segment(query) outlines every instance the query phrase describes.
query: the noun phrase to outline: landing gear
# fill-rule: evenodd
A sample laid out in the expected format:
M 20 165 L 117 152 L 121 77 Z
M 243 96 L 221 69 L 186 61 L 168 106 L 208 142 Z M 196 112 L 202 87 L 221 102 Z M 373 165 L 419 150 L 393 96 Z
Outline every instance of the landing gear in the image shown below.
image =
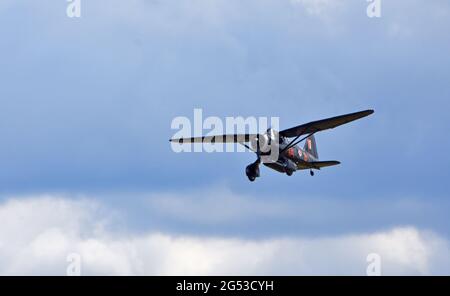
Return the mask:
M 258 159 L 257 161 L 251 164 L 246 167 L 246 174 L 248 178 L 251 182 L 255 181 L 256 178 L 260 176 L 260 171 L 259 166 L 260 162 Z
M 310 175 L 313 176 L 314 176 L 314 171 L 312 170 L 310 170 Z
M 293 175 L 293 171 L 288 171 L 290 170 L 286 171 L 286 173 L 288 176 L 292 176 Z

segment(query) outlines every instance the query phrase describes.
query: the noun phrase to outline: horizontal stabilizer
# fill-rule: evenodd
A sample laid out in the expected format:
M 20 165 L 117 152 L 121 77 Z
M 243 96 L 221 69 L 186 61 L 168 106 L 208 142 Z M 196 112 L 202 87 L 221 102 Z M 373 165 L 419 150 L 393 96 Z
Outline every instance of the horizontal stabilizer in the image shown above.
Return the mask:
M 299 165 L 299 169 L 321 169 L 322 167 L 326 167 L 338 165 L 341 163 L 338 161 L 316 161 L 314 162 L 306 162 L 302 163 Z

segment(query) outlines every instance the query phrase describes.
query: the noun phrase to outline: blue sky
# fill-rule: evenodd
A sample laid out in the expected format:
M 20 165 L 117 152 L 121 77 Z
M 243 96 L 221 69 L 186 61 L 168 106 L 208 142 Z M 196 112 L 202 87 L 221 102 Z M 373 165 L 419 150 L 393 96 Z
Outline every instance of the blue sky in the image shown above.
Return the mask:
M 446 1 L 382 1 L 382 18 L 367 18 L 364 0 L 341 1 L 284 0 L 244 1 L 152 1 L 82 0 L 82 18 L 74 19 L 66 17 L 66 1 L 7 1 L 0 3 L 0 103 L 0 194 L 4 214 L 13 202 L 52 205 L 46 198 L 61 200 L 79 209 L 78 203 L 96 204 L 106 213 L 115 212 L 111 232 L 132 235 L 155 233 L 178 236 L 250 240 L 257 239 L 339 237 L 356 234 L 362 235 L 407 228 L 407 233 L 426 231 L 446 241 L 450 235 L 447 215 L 450 210 L 448 115 L 450 91 L 450 4 Z M 193 108 L 202 108 L 205 116 L 279 116 L 281 129 L 317 119 L 372 108 L 377 112 L 371 117 L 316 136 L 320 158 L 340 160 L 343 165 L 318 172 L 313 179 L 305 172 L 288 177 L 266 169 L 255 183 L 249 183 L 244 173 L 245 166 L 254 161 L 254 156 L 247 153 L 173 153 L 167 140 L 176 132 L 169 127 L 174 116 L 193 117 Z M 273 267 L 269 264 L 266 272 L 297 273 L 293 266 Z M 331 273 L 354 273 L 337 262 Z M 33 239 L 55 222 L 48 222 L 28 239 Z M 415 268 L 393 269 L 394 273 L 416 273 Z M 448 273 L 430 263 L 429 273 Z M 297 271 L 301 273 L 328 273 L 318 268 Z M 448 243 L 444 243 L 443 254 L 448 258 Z M 228 271 L 219 264 L 214 270 Z M 141 273 L 159 273 L 144 269 Z M 59 273 L 50 267 L 48 273 Z M 12 239 L 4 233 L 3 240 Z

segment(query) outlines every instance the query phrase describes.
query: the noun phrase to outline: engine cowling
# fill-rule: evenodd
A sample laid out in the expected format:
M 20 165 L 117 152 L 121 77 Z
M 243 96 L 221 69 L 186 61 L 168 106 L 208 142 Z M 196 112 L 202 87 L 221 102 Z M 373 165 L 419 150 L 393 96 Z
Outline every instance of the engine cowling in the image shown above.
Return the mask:
M 263 134 L 259 134 L 257 138 L 253 138 L 250 143 L 250 144 L 252 148 L 255 152 L 258 151 L 263 155 L 267 155 L 271 154 L 273 148 L 274 150 L 278 149 L 279 143 L 279 136 L 278 132 L 270 128 L 264 133 Z M 276 159 L 273 160 L 276 161 Z

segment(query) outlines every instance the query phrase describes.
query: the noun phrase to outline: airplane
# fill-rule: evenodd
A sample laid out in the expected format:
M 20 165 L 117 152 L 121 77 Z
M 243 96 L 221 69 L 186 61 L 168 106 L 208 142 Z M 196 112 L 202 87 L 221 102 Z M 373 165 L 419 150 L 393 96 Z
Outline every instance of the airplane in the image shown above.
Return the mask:
M 256 153 L 257 159 L 255 162 L 247 166 L 245 171 L 249 180 L 253 182 L 258 177 L 260 177 L 260 163 L 276 171 L 290 176 L 298 170 L 310 170 L 310 175 L 314 176 L 314 170 L 319 170 L 325 167 L 340 165 L 339 161 L 331 160 L 323 161 L 319 160 L 316 142 L 314 135 L 315 133 L 336 127 L 362 118 L 373 114 L 375 111 L 370 109 L 362 111 L 338 116 L 311 122 L 280 131 L 276 131 L 270 128 L 263 134 L 230 134 L 198 137 L 170 139 L 171 142 L 184 143 L 238 143 L 243 145 L 250 150 Z M 266 160 L 274 155 L 273 151 L 277 152 L 275 159 Z M 297 145 L 305 141 L 303 149 Z M 246 143 L 251 143 L 251 147 Z

